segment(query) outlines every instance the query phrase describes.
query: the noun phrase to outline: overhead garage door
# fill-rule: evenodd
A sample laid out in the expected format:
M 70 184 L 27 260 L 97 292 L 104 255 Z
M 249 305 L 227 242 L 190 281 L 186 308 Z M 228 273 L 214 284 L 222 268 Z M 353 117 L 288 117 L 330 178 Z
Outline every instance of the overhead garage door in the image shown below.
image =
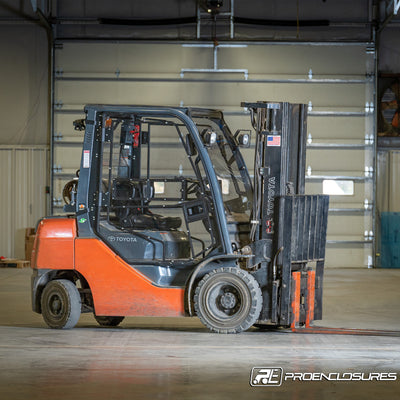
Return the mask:
M 308 193 L 331 193 L 328 229 L 327 266 L 344 267 L 374 266 L 374 220 L 375 110 L 375 55 L 374 48 L 366 43 L 315 43 L 311 44 L 265 43 L 221 44 L 216 48 L 211 44 L 83 42 L 57 43 L 55 54 L 55 86 L 53 148 L 53 170 L 52 189 L 54 214 L 62 213 L 62 188 L 79 167 L 83 134 L 73 130 L 72 120 L 83 117 L 83 106 L 88 103 L 161 105 L 210 107 L 223 109 L 232 131 L 241 128 L 250 128 L 250 120 L 246 110 L 240 107 L 241 101 L 284 101 L 307 103 L 309 108 L 306 189 Z M 253 147 L 243 152 L 250 171 L 253 166 Z M 172 152 L 178 150 L 167 146 L 165 151 Z

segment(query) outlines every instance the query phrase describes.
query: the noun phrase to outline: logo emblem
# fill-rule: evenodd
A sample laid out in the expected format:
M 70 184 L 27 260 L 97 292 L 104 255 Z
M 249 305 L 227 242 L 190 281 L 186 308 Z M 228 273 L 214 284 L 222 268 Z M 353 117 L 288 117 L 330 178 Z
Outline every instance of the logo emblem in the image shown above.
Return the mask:
M 250 379 L 250 386 L 281 386 L 282 382 L 283 372 L 283 368 L 277 367 L 253 367 L 251 372 Z

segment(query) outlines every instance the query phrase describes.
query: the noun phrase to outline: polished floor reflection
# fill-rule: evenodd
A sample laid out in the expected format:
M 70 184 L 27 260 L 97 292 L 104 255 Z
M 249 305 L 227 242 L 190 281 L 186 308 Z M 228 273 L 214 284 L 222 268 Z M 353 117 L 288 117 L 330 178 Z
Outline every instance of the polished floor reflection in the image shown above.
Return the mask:
M 39 316 L 30 311 L 29 270 L 1 269 L 0 274 L 0 399 L 200 399 L 364 399 L 397 398 L 400 391 L 400 337 L 317 335 L 306 335 L 281 332 L 261 332 L 255 329 L 239 335 L 224 335 L 210 334 L 196 318 L 176 319 L 128 318 L 117 328 L 107 329 L 99 327 L 91 315 L 83 315 L 77 327 L 68 331 L 49 330 Z M 380 270 L 327 270 L 323 325 L 400 330 L 400 295 L 398 289 L 400 282 L 400 271 Z M 306 373 L 306 381 L 284 379 L 281 386 L 250 387 L 250 374 L 253 367 L 282 368 L 284 373 Z M 310 381 L 311 373 L 336 373 L 364 373 L 364 378 L 372 377 L 371 381 Z M 379 381 L 387 373 L 398 373 L 397 381 Z

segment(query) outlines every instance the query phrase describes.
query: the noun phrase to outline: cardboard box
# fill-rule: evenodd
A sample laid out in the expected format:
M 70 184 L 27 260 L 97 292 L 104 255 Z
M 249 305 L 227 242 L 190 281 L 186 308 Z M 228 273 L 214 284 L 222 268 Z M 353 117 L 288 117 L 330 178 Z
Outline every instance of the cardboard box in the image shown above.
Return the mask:
M 31 259 L 31 255 L 35 238 L 35 229 L 33 228 L 26 228 L 25 235 L 25 260 L 30 261 Z

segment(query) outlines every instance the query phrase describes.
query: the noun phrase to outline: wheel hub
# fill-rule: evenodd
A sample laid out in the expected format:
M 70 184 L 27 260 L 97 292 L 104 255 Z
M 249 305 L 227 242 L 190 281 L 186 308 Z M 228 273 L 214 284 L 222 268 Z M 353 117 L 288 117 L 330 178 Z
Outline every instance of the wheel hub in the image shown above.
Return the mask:
M 53 295 L 50 301 L 50 309 L 52 314 L 55 315 L 59 315 L 62 309 L 62 302 L 59 296 L 55 295 L 54 297 Z
M 230 292 L 226 292 L 221 296 L 220 301 L 221 306 L 226 309 L 231 309 L 235 307 L 237 302 L 236 296 L 232 293 Z

